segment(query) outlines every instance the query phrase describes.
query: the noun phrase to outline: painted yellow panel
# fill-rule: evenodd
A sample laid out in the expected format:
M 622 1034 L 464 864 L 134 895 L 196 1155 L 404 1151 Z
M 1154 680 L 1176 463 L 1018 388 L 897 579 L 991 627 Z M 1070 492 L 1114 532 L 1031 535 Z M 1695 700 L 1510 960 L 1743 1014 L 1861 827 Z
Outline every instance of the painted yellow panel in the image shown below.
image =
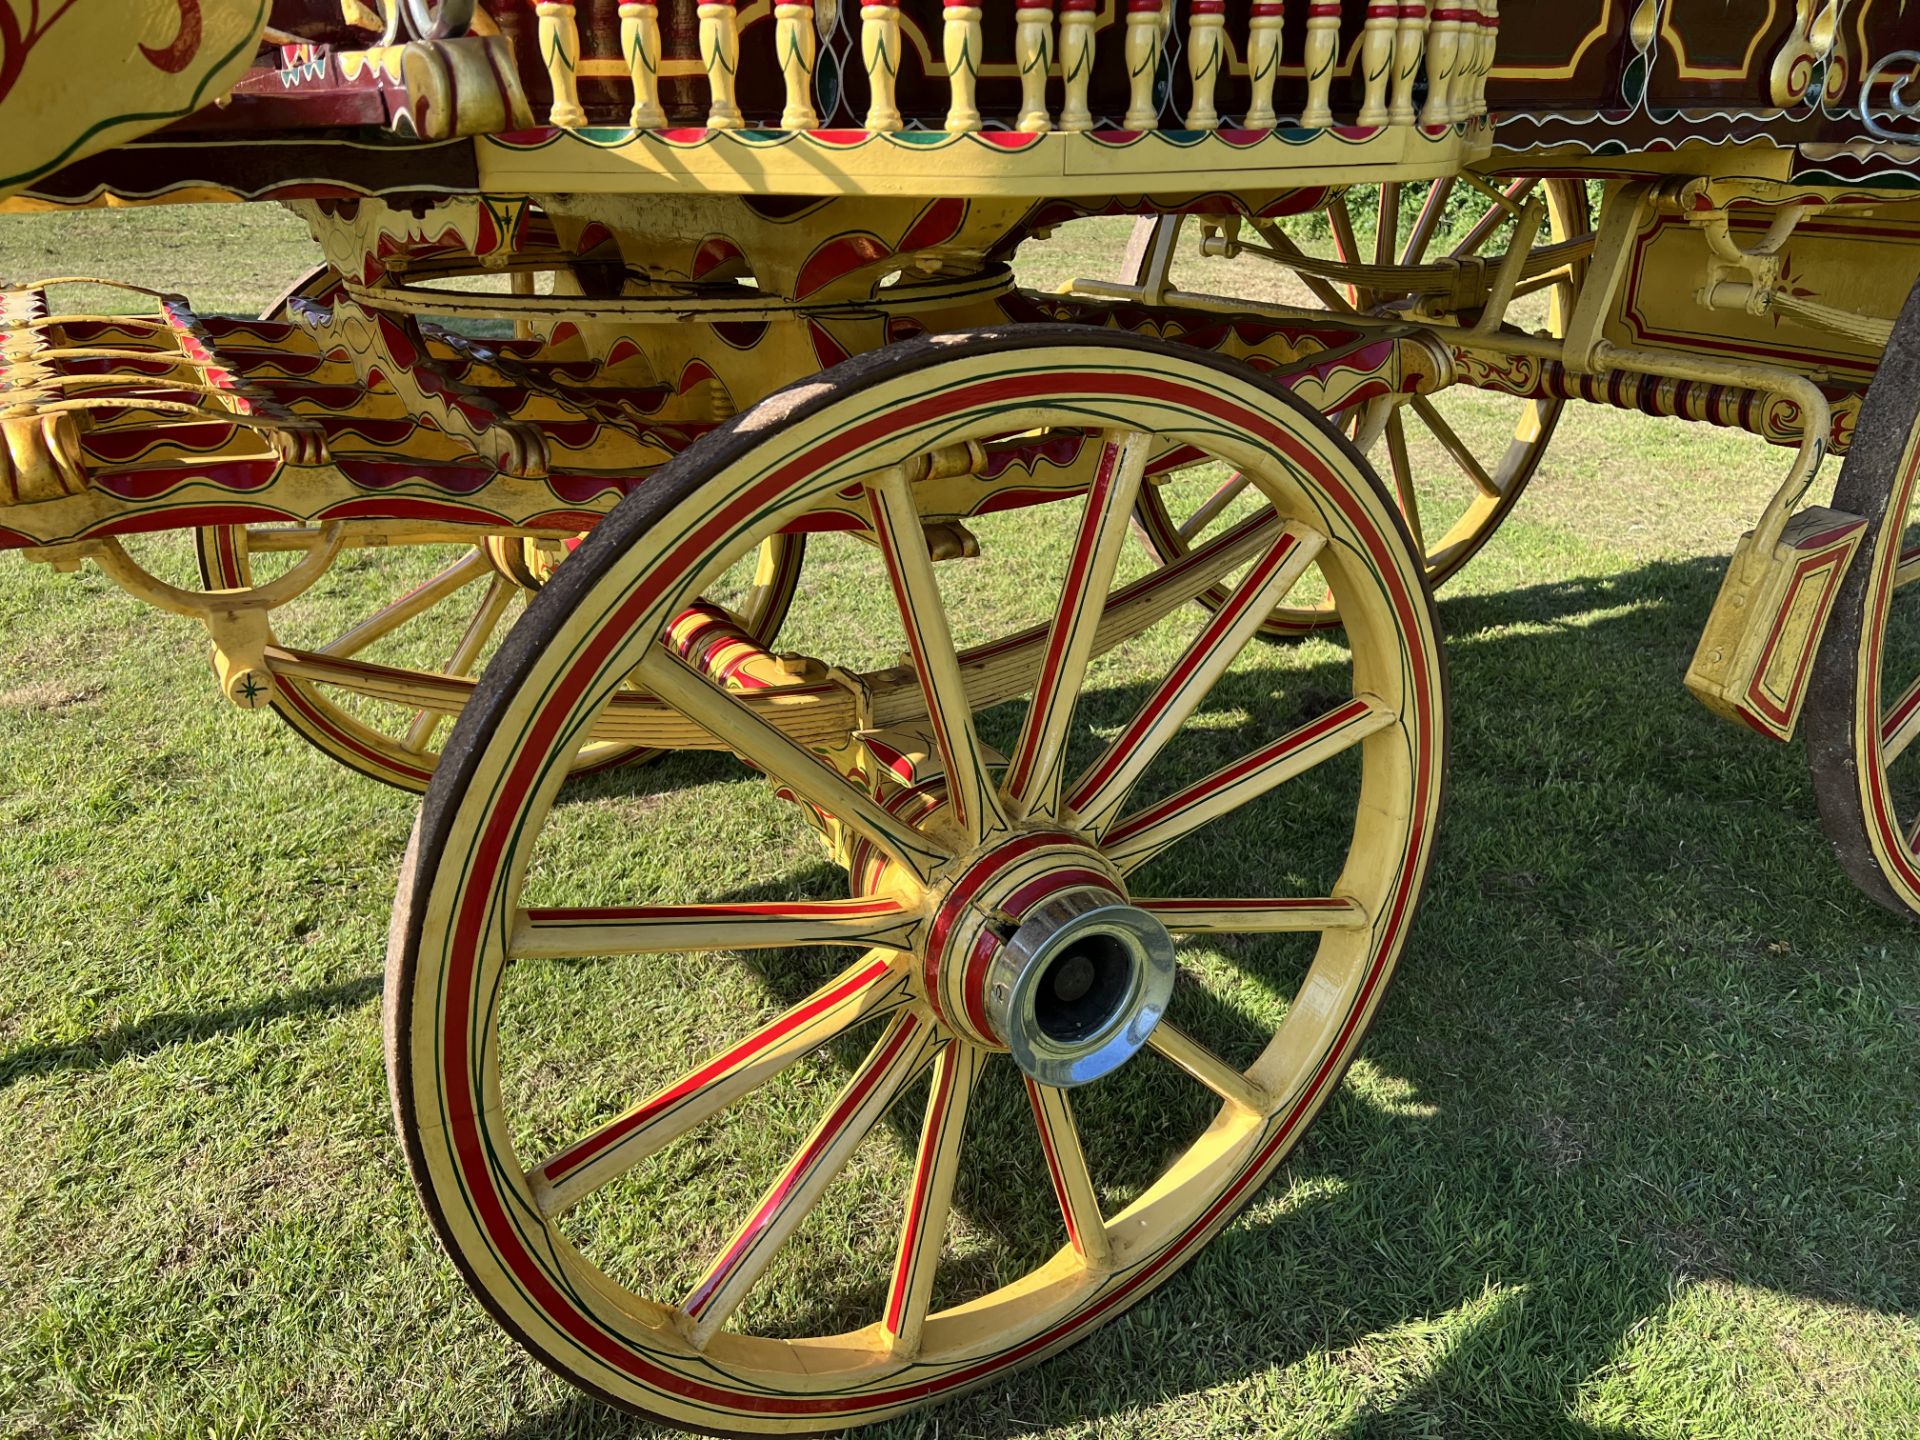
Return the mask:
M 220 98 L 245 72 L 268 20 L 268 0 L 0 0 L 0 197 L 62 165 L 141 136 Z

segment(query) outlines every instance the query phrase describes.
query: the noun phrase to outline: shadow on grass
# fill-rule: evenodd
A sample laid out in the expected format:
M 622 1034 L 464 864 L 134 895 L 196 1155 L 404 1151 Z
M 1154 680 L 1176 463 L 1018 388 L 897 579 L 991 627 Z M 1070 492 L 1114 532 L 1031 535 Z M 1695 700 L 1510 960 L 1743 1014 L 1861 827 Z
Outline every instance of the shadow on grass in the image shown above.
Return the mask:
M 379 999 L 383 982 L 377 975 L 271 996 L 246 1004 L 205 1012 L 165 1012 L 67 1044 L 34 1044 L 0 1054 L 0 1088 L 31 1077 L 67 1070 L 90 1070 L 149 1055 L 168 1046 L 202 1041 L 281 1018 L 353 1009 Z

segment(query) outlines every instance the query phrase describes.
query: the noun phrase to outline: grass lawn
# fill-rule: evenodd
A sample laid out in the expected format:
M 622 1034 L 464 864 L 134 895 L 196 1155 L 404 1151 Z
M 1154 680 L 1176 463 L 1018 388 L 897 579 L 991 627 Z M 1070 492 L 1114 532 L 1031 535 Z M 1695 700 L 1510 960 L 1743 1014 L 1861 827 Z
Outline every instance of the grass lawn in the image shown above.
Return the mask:
M 1450 804 L 1424 910 L 1359 1065 L 1292 1162 L 1181 1276 L 1083 1345 L 1010 1381 L 878 1432 L 891 1436 L 1913 1436 L 1920 1410 L 1920 933 L 1855 893 L 1820 835 L 1802 755 L 1714 720 L 1680 685 L 1730 547 L 1783 472 L 1786 456 L 1740 437 L 1593 410 L 1569 413 L 1518 514 L 1442 597 L 1454 709 Z M 94 570 L 64 577 L 14 558 L 0 562 L 0 1127 L 0 1433 L 34 1436 L 369 1435 L 628 1436 L 652 1431 L 569 1390 L 507 1341 L 469 1296 L 427 1230 L 393 1136 L 380 1054 L 380 976 L 395 875 L 416 801 L 342 771 L 273 722 L 220 703 L 197 628 L 129 601 Z M 703 965 L 558 966 L 528 986 L 509 1037 L 532 1144 L 580 1131 L 641 1085 L 793 999 L 814 977 L 717 957 Z M 720 756 L 678 756 L 577 786 L 555 827 L 553 895 L 690 899 L 824 870 L 768 787 Z M 0 276 L 88 272 L 181 289 L 207 310 L 257 311 L 312 262 L 303 229 L 280 212 L 209 208 L 8 219 L 0 228 Z M 815 1055 L 704 1152 L 667 1152 L 667 1178 L 585 1216 L 633 1266 L 666 1276 L 725 1229 L 780 1155 L 772 1136 L 818 1110 L 849 1067 L 840 1050 Z M 805 1324 L 835 1276 L 859 1291 L 875 1253 L 861 1201 L 894 1185 L 916 1121 L 876 1138 L 807 1229 L 755 1314 L 768 1327 Z M 849 627 L 882 663 L 899 647 L 860 586 L 860 552 L 821 545 L 787 644 L 847 647 Z M 969 624 L 1004 624 L 1057 553 L 1046 526 L 983 524 L 989 562 L 946 568 Z M 1239 734 L 1341 657 L 1334 641 L 1251 648 L 1197 725 Z M 1230 895 L 1317 864 L 1310 809 L 1270 833 L 1228 821 L 1203 856 Z M 1111 268 L 1125 225 L 1098 221 L 1034 248 L 1022 276 L 1039 287 Z M 1188 1118 L 1143 1087 L 1099 1115 L 1108 1143 L 1149 1153 Z M 1029 1227 L 973 1225 L 963 1203 L 952 1266 L 978 1275 L 1051 1241 Z M 1052 1203 L 1029 1155 L 1013 1141 L 982 1185 Z M 1462 431 L 1498 433 L 1498 401 L 1461 395 Z M 1137 675 L 1097 670 L 1092 693 L 1126 696 Z M 1204 980 L 1241 956 L 1194 957 Z

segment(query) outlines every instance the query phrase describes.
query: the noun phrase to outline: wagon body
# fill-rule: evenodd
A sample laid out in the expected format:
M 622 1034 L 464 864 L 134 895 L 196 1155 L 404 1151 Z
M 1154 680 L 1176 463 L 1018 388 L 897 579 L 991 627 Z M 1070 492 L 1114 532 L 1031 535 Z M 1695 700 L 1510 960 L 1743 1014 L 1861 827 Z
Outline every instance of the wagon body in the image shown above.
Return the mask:
M 1289 1152 L 1352 1056 L 1400 952 L 1431 857 L 1445 761 L 1446 688 L 1432 597 L 1519 501 L 1566 403 L 1604 404 L 1747 430 L 1781 447 L 1782 482 L 1733 558 L 1687 679 L 1708 707 L 1777 740 L 1805 726 L 1827 829 L 1868 894 L 1920 914 L 1920 798 L 1898 764 L 1920 734 L 1920 660 L 1887 639 L 1919 588 L 1920 358 L 1920 35 L 1896 4 L 1572 0 L 1550 6 L 1229 0 L 1036 0 L 1009 7 L 896 3 L 113 0 L 56 11 L 0 0 L 0 209 L 275 201 L 306 221 L 322 262 L 261 319 L 200 315 L 183 296 L 122 290 L 110 314 L 69 309 L 72 280 L 0 290 L 0 544 L 65 567 L 94 562 L 137 596 L 206 624 L 223 690 L 371 776 L 428 793 L 400 891 L 388 978 L 389 1061 L 398 1122 L 430 1219 L 483 1304 L 542 1359 L 595 1394 L 708 1429 L 818 1429 L 895 1414 L 1063 1347 L 1170 1275 Z M 507 1120 L 499 1010 L 510 960 L 852 947 L 852 967 L 537 1160 Z M 824 843 L 845 891 L 526 903 L 535 852 L 566 776 L 684 747 L 734 751 Z M 821 1119 L 679 1297 L 629 1286 L 570 1227 L 666 1148 L 862 1025 L 879 1029 Z M 748 1296 L 882 1115 L 925 1080 L 926 1099 L 877 1317 L 832 1333 L 755 1334 Z M 1032 1116 L 1065 1245 L 967 1295 L 938 1289 L 975 1082 L 1010 1058 Z M 1340 817 L 1324 877 L 1254 896 L 1153 888 L 1139 878 L 1214 822 L 1257 812 L 1346 765 L 1315 813 Z M 1156 1179 L 1108 1204 L 1068 1098 L 1153 1051 L 1215 1108 Z M 1147 800 L 1143 780 L 1254 637 L 1299 639 L 1321 669 L 1254 747 Z M 1306 933 L 1315 948 L 1255 1051 L 1230 1059 L 1181 1012 L 1182 944 Z M 1059 584 L 1034 624 L 966 642 L 935 572 L 981 554 L 978 530 L 1011 509 L 1063 527 Z M 819 535 L 857 537 L 908 645 L 895 664 L 855 664 L 853 643 L 788 652 L 778 639 Z M 284 639 L 279 617 L 351 553 L 451 553 L 325 642 Z M 1206 612 L 1076 774 L 1066 762 L 1088 678 L 1195 600 Z M 1020 289 L 1008 262 L 1063 223 L 1139 216 L 1127 253 L 1054 295 Z M 377 659 L 380 643 L 479 591 L 443 665 Z M 1490 451 L 1447 418 L 1463 386 L 1517 406 L 1512 437 Z M 1413 471 L 1415 424 L 1468 484 L 1443 519 Z M 198 584 L 150 574 L 134 537 L 192 530 Z M 1130 523 L 1153 564 L 1121 583 Z M 1272 264 L 1291 288 L 1247 287 L 1245 264 Z M 1016 707 L 996 749 L 983 717 Z

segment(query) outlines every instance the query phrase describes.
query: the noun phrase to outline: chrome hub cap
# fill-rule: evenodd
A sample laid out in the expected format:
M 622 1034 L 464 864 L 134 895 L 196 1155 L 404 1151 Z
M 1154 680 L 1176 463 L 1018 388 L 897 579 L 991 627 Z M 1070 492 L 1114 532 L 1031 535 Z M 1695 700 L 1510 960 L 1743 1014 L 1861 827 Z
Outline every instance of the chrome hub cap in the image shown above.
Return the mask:
M 1119 876 L 1103 859 L 1069 835 L 1030 832 L 997 846 L 960 867 L 933 917 L 921 973 L 925 992 L 942 1022 L 980 1044 L 1008 1052 L 1022 1071 L 1036 1082 L 1059 1088 L 1083 1084 L 1113 1071 L 1143 1047 L 1165 1010 L 1176 976 L 1173 940 L 1156 917 L 1129 904 Z

